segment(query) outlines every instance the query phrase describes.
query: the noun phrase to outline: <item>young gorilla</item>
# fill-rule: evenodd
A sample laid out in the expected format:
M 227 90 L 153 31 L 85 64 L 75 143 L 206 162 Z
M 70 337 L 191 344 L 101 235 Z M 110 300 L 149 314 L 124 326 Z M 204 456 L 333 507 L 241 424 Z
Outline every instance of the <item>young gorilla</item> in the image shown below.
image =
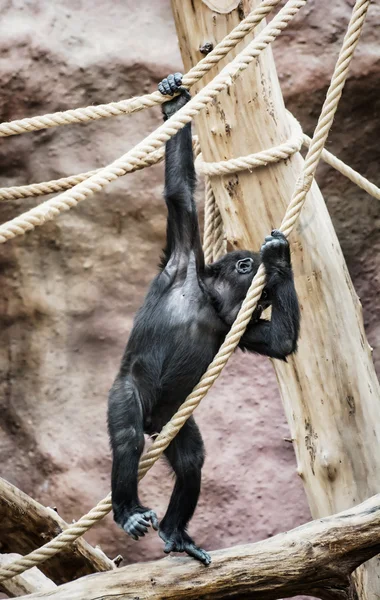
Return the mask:
M 138 463 L 144 446 L 144 433 L 152 435 L 161 430 L 195 386 L 216 354 L 237 314 L 260 262 L 264 263 L 267 275 L 267 284 L 259 304 L 239 345 L 241 349 L 284 360 L 286 356 L 296 350 L 299 327 L 299 309 L 293 278 L 288 241 L 280 232 L 274 231 L 266 239 L 260 254 L 248 251 L 231 252 L 211 265 L 205 265 L 199 231 L 196 206 L 193 198 L 196 179 L 193 161 L 191 123 L 187 125 L 166 143 L 165 196 L 168 212 L 166 246 L 159 273 L 154 279 L 143 305 L 137 314 L 118 374 L 110 393 L 108 419 L 113 456 L 112 479 L 112 500 L 115 521 L 135 540 L 145 535 L 151 523 L 158 530 L 157 516 L 153 511 L 141 505 L 138 497 L 137 482 Z M 207 565 L 211 557 L 194 543 L 186 529 L 196 507 L 200 491 L 204 451 L 202 439 L 194 418 L 190 417 L 164 453 L 176 475 L 176 481 L 167 511 L 159 527 L 159 534 L 165 543 L 164 552 L 185 552 Z M 180 91 L 180 95 L 163 105 L 164 120 L 168 118 L 189 101 L 190 94 L 181 88 L 182 75 L 169 76 L 159 84 L 159 89 L 165 96 Z M 261 311 L 271 304 L 272 308 L 271 322 L 261 319 Z

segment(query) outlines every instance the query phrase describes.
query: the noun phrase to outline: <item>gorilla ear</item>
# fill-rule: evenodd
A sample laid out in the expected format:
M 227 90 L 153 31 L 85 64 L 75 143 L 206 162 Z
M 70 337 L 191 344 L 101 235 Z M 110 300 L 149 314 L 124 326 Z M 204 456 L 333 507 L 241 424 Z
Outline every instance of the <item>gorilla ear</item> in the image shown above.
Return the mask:
M 251 258 L 240 259 L 236 264 L 236 270 L 241 274 L 248 274 L 252 272 L 253 268 L 253 259 Z

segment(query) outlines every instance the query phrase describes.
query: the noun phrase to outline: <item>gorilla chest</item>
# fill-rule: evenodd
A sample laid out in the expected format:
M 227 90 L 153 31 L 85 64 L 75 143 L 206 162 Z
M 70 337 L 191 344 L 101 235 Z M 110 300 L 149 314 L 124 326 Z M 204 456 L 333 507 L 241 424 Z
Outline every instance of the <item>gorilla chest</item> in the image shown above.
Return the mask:
M 214 331 L 218 328 L 219 320 L 212 306 L 198 286 L 194 287 L 186 284 L 171 289 L 162 308 L 165 312 L 166 321 L 175 328 L 181 328 L 190 332 L 196 333 L 198 329 Z

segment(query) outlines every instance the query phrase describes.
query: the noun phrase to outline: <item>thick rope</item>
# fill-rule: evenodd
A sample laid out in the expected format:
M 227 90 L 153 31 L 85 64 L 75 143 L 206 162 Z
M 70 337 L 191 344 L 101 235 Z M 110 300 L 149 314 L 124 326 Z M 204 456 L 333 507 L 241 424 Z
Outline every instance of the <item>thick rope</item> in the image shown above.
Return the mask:
M 227 251 L 226 239 L 221 215 L 211 185 L 210 178 L 206 176 L 205 181 L 205 213 L 204 236 L 203 247 L 206 264 L 216 261 L 224 255 Z
M 16 186 L 0 188 L 0 201 L 6 201 L 43 195 L 46 195 L 70 189 L 78 183 L 87 179 L 92 175 L 101 171 L 101 169 L 97 169 L 92 171 L 45 182 L 31 184 L 20 186 Z M 380 200 L 380 188 L 359 173 L 330 152 L 323 149 L 321 157 L 324 161 L 370 195 L 379 200 Z M 157 153 L 157 161 L 153 161 L 153 154 L 149 158 L 149 164 L 137 166 L 134 170 L 138 170 L 150 165 L 163 159 L 164 150 L 160 149 Z M 311 139 L 307 135 L 303 133 L 303 144 L 309 147 Z M 256 153 L 248 156 L 251 161 L 256 160 L 260 158 L 261 153 Z M 197 167 L 202 171 L 204 164 L 210 164 L 200 161 Z M 297 122 L 293 115 L 287 111 L 290 118 Z M 289 156 L 282 156 L 278 159 L 287 159 Z M 249 164 L 249 171 L 253 168 L 252 164 Z M 276 147 L 271 150 L 277 151 L 279 147 Z M 228 165 L 230 161 L 225 161 Z
M 213 260 L 215 261 L 219 259 L 226 254 L 227 250 L 227 242 L 222 217 L 214 195 L 215 206 L 216 206 L 214 222 L 213 243 Z
M 0 124 L 0 137 L 2 137 L 75 123 L 83 123 L 95 120 L 136 112 L 149 107 L 164 103 L 167 99 L 159 91 L 139 97 L 122 101 L 53 113 L 38 117 L 26 118 Z M 205 74 L 223 58 L 272 11 L 275 6 L 279 4 L 280 0 L 265 0 L 255 9 L 203 59 L 184 76 L 183 81 L 184 87 L 189 88 L 202 78 Z
M 216 210 L 216 204 L 214 195 L 210 183 L 209 178 L 205 177 L 205 182 L 204 216 L 203 251 L 206 265 L 214 261 L 213 260 L 214 225 Z M 193 142 L 194 160 L 198 157 L 201 152 L 198 136 L 193 136 Z
M 12 200 L 36 196 L 45 195 L 70 189 L 74 187 L 78 184 L 101 172 L 104 168 L 100 168 L 95 170 L 90 171 L 71 176 L 65 177 L 55 180 L 21 186 L 16 186 L 5 188 L 0 188 L 0 200 Z M 164 156 L 164 147 L 152 153 L 142 160 L 134 165 L 130 172 L 140 170 L 157 163 L 163 160 Z
M 349 166 L 330 152 L 324 149 L 323 149 L 321 157 L 324 161 L 350 180 L 352 182 L 372 196 L 380 201 L 380 188 Z M 304 144 L 310 148 L 311 138 L 304 134 L 303 136 L 304 140 Z
M 239 73 L 244 70 L 253 59 L 277 37 L 307 0 L 290 0 L 263 30 L 254 41 L 215 77 L 201 92 L 133 150 L 104 170 L 103 173 L 111 169 L 115 176 L 121 169 L 118 164 L 122 161 L 123 169 L 128 169 L 138 155 L 140 159 L 159 145 L 163 144 L 189 121 L 198 112 L 222 90 L 226 88 Z M 218 376 L 237 345 L 248 323 L 261 294 L 256 294 L 254 290 L 243 303 L 236 320 L 216 356 L 199 383 L 170 421 L 164 427 L 140 462 L 138 475 L 139 481 L 158 459 L 209 389 Z M 84 516 L 48 543 L 0 570 L 0 582 L 43 562 L 74 541 L 110 512 L 112 507 L 111 493 Z M 265 285 L 265 274 L 262 265 L 254 280 Z M 93 179 L 99 188 L 110 180 L 107 172 L 107 179 L 101 179 L 98 184 L 98 174 L 89 179 L 87 183 Z M 73 193 L 87 182 L 82 182 L 71 193 Z M 70 192 L 60 196 L 69 196 Z
M 204 162 L 201 152 L 196 159 L 196 167 L 198 171 L 208 176 L 225 175 L 246 170 L 250 170 L 283 160 L 285 160 L 302 148 L 304 134 L 298 121 L 289 113 L 292 123 L 292 134 L 289 140 L 277 146 L 270 149 L 251 154 L 245 157 L 233 158 L 228 160 L 217 162 Z
M 353 54 L 358 43 L 369 5 L 371 0 L 356 0 L 348 28 L 343 43 L 320 116 L 305 160 L 303 171 L 297 182 L 295 191 L 288 207 L 280 228 L 287 238 L 290 234 L 299 215 L 306 198 L 307 194 L 311 187 L 317 167 L 333 121 L 348 73 Z
M 99 173 L 104 167 L 98 169 L 54 180 L 21 186 L 16 186 L 0 188 L 0 201 L 12 200 L 50 194 L 70 189 L 79 183 L 88 179 L 93 175 Z M 133 167 L 130 172 L 140 170 L 158 163 L 163 160 L 165 152 L 165 148 L 163 147 L 158 150 L 153 152 L 138 164 Z M 197 136 L 193 136 L 193 148 L 197 156 L 200 151 L 199 141 Z
M 99 172 L 64 193 L 37 206 L 25 213 L 0 226 L 0 244 L 19 235 L 23 235 L 31 229 L 57 217 L 59 213 L 70 209 L 89 196 L 102 189 L 108 183 L 129 172 L 142 161 L 146 160 L 147 156 L 164 145 L 169 139 L 189 122 L 223 90 L 228 88 L 233 82 L 248 66 L 285 28 L 301 7 L 305 4 L 307 0 L 289 0 L 286 4 L 272 20 L 244 50 L 229 64 L 224 67 L 219 74 L 183 107 L 134 148 Z
M 214 234 L 215 230 L 214 226 L 217 207 L 214 194 L 211 185 L 210 179 L 206 176 L 205 181 L 204 225 L 203 248 L 206 265 L 214 262 Z
M 369 4 L 369 0 L 356 0 L 349 25 L 320 116 L 301 174 L 297 181 L 295 189 L 281 226 L 283 233 L 288 236 L 292 230 L 304 204 L 308 192 L 312 184 L 317 166 L 337 109 L 352 57 L 360 36 Z M 261 264 L 236 319 L 217 354 L 200 381 L 176 413 L 159 434 L 148 451 L 140 460 L 139 473 L 139 481 L 158 459 L 190 416 L 216 380 L 230 357 L 236 348 L 250 320 L 265 285 L 265 269 Z M 8 578 L 42 562 L 76 539 L 111 510 L 111 496 L 110 494 L 76 523 L 41 548 L 18 560 L 0 571 L 0 581 Z

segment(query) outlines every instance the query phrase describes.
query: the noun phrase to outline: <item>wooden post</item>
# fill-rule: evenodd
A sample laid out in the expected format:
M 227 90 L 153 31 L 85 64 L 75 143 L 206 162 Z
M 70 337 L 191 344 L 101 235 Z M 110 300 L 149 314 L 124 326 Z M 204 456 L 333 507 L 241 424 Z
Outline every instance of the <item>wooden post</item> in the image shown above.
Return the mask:
M 352 506 L 378 492 L 380 484 L 380 391 L 363 326 L 361 306 L 352 285 L 340 247 L 321 193 L 314 182 L 295 232 L 291 236 L 292 258 L 302 313 L 301 336 L 298 353 L 285 364 L 273 361 L 292 435 L 298 464 L 298 472 L 303 481 L 313 517 L 322 517 Z M 291 133 L 270 47 L 205 111 L 198 116 L 196 123 L 204 160 L 215 161 L 242 156 L 278 145 L 289 138 Z M 230 248 L 259 248 L 265 235 L 280 224 L 303 162 L 302 157 L 298 153 L 285 162 L 229 176 L 213 177 L 211 181 L 224 221 Z M 259 4 L 259 0 L 245 1 L 226 14 L 227 0 L 171 0 L 185 72 L 202 58 L 199 48 L 207 43 L 216 44 L 252 9 Z M 371 600 L 380 594 L 380 562 L 373 560 L 356 573 L 357 592 L 361 599 Z M 239 50 L 239 46 L 195 86 L 196 92 L 215 75 Z

